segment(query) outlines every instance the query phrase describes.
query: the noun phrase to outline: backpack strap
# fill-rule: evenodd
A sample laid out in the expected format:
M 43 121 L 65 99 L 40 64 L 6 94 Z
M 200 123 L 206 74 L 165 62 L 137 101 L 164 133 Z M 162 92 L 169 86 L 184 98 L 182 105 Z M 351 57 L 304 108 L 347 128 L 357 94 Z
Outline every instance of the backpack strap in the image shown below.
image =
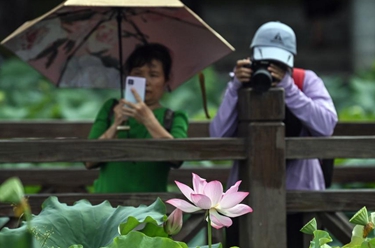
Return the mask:
M 163 125 L 166 130 L 170 133 L 171 132 L 174 116 L 174 112 L 170 109 L 166 109 L 164 116 Z M 183 161 L 171 161 L 172 167 L 176 169 L 180 167 L 183 163 Z
M 116 99 L 114 99 L 110 108 L 110 110 L 107 116 L 107 128 L 111 126 L 112 119 L 114 114 L 114 107 L 117 105 L 119 101 Z
M 174 114 L 174 112 L 170 109 L 166 109 L 164 116 L 163 125 L 164 123 L 164 128 L 169 132 L 171 131 L 173 122 Z
M 305 75 L 305 70 L 300 68 L 293 68 L 293 75 L 292 75 L 294 82 L 301 91 L 303 91 L 303 87 Z

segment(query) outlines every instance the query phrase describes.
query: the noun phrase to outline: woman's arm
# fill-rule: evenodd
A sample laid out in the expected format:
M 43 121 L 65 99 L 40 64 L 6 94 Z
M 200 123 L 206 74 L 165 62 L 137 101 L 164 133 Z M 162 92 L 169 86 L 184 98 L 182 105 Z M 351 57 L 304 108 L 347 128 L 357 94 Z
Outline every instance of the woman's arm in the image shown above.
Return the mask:
M 89 135 L 89 139 L 98 139 L 100 140 L 113 139 L 117 138 L 117 127 L 121 125 L 125 120 L 126 122 L 127 118 L 124 114 L 123 105 L 121 101 L 114 105 L 116 100 L 112 99 L 105 103 L 101 109 L 98 113 Z M 86 169 L 93 169 L 99 167 L 101 163 L 99 162 L 84 162 Z M 113 107 L 113 112 L 114 120 L 112 124 L 109 116 Z M 108 127 L 109 123 L 111 125 Z
M 99 140 L 112 139 L 116 138 L 117 130 L 117 125 L 114 123 L 98 138 Z M 85 167 L 88 169 L 92 169 L 97 168 L 100 166 L 100 162 L 85 162 Z

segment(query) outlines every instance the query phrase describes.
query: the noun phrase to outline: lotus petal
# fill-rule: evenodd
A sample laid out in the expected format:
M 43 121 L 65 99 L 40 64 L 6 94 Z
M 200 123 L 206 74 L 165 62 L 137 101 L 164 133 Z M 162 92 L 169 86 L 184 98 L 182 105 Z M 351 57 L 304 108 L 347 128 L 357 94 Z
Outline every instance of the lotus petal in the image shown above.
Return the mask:
M 226 192 L 222 198 L 222 199 L 220 203 L 220 208 L 223 209 L 231 208 L 240 203 L 249 193 L 247 192 L 236 192 L 230 193 L 232 192 Z
M 231 219 L 225 216 L 219 214 L 215 209 L 212 209 L 208 212 L 210 213 L 211 225 L 212 226 L 217 229 L 219 229 L 225 226 L 226 227 L 227 227 L 231 226 L 233 222 L 232 221 Z
M 189 213 L 195 212 L 201 210 L 201 208 L 199 208 L 184 200 L 174 198 L 174 199 L 167 200 L 166 202 L 172 205 L 177 208 L 178 208 L 184 212 Z
M 228 189 L 225 193 L 227 194 L 235 192 L 237 192 L 239 188 L 239 184 L 240 185 L 242 181 L 240 180 L 238 181 Z
M 229 217 L 237 217 L 248 213 L 253 212 L 252 208 L 247 205 L 243 204 L 239 204 L 231 208 L 227 209 L 217 209 L 220 213 Z
M 190 187 L 184 184 L 177 181 L 175 181 L 176 184 L 180 190 L 185 196 L 185 197 L 191 201 L 192 201 L 191 198 L 191 194 L 194 193 L 195 193 Z
M 195 192 L 195 193 L 202 194 L 204 189 L 206 185 L 207 184 L 206 179 L 199 177 L 197 174 L 193 173 L 192 172 L 193 181 L 192 179 L 193 183 L 193 188 Z
M 204 189 L 204 190 L 203 194 L 207 196 L 211 201 L 211 207 L 215 206 L 221 201 L 223 194 L 223 187 L 220 181 L 212 181 L 208 183 L 207 183 Z
M 212 203 L 210 198 L 208 196 L 201 194 L 192 194 L 191 197 L 194 204 L 201 209 L 210 209 L 212 207 Z

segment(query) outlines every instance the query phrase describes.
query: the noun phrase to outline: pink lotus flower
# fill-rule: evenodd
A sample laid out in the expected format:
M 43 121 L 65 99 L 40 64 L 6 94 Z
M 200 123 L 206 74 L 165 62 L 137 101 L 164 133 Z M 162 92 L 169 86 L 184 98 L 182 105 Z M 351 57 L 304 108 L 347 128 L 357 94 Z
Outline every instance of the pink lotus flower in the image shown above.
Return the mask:
M 175 235 L 180 232 L 181 229 L 183 224 L 183 219 L 182 212 L 180 209 L 176 208 L 169 216 L 164 224 L 164 228 L 165 232 L 169 235 Z
M 232 225 L 232 220 L 228 217 L 237 217 L 252 212 L 252 208 L 244 204 L 238 204 L 250 193 L 246 192 L 239 192 L 238 189 L 241 181 L 236 182 L 233 186 L 224 193 L 222 184 L 217 180 L 209 182 L 193 173 L 193 189 L 186 185 L 177 181 L 174 181 L 183 194 L 189 199 L 191 203 L 180 199 L 171 199 L 166 202 L 187 213 L 195 212 L 201 210 L 207 210 L 209 215 L 208 221 L 209 219 L 211 222 L 211 226 L 217 229 L 224 227 L 228 227 Z

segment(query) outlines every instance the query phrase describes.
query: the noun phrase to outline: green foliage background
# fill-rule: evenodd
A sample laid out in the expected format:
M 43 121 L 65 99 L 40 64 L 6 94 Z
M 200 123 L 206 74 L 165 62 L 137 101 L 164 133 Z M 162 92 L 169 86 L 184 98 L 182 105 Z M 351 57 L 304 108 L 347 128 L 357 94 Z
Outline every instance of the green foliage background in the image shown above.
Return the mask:
M 58 88 L 57 88 L 39 73 L 27 64 L 17 59 L 8 59 L 0 66 L 0 108 L 1 106 L 0 116 L 1 120 L 58 119 L 70 121 L 85 120 L 94 120 L 96 114 L 104 101 L 111 97 L 120 98 L 120 90 L 100 89 Z M 171 93 L 166 93 L 162 101 L 164 105 L 176 110 L 181 109 L 186 111 L 191 119 L 197 120 L 205 118 L 202 102 L 201 92 L 197 77 L 194 77 Z M 212 116 L 214 114 L 220 102 L 220 96 L 226 85 L 225 78 L 221 77 L 211 67 L 204 70 L 208 100 L 208 104 Z
M 56 88 L 38 72 L 24 62 L 16 58 L 11 58 L 0 64 L 0 120 L 20 120 L 41 119 L 45 120 L 58 119 L 70 121 L 85 120 L 93 120 L 101 105 L 110 97 L 119 98 L 120 90 L 98 89 Z M 333 75 L 329 76 L 321 75 L 332 97 L 339 115 L 339 121 L 375 121 L 375 63 L 371 70 L 359 72 L 348 77 Z M 190 120 L 207 120 L 204 114 L 201 91 L 196 75 L 171 93 L 166 93 L 162 101 L 164 105 L 176 110 L 181 109 L 187 112 Z M 220 104 L 229 76 L 225 74 L 217 72 L 214 67 L 208 67 L 204 71 L 209 112 L 212 118 L 216 113 L 217 109 Z

